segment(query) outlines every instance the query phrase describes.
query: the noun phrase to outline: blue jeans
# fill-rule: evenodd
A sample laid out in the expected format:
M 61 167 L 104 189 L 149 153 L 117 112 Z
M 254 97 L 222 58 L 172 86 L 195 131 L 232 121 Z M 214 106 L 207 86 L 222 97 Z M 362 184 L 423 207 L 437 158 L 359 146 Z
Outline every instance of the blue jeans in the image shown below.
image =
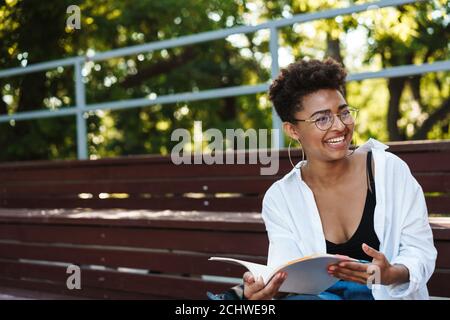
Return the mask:
M 305 294 L 293 295 L 280 299 L 281 300 L 374 300 L 373 296 L 370 289 L 365 285 L 353 282 L 348 281 L 340 280 L 330 288 L 323 292 L 318 295 L 309 295 Z

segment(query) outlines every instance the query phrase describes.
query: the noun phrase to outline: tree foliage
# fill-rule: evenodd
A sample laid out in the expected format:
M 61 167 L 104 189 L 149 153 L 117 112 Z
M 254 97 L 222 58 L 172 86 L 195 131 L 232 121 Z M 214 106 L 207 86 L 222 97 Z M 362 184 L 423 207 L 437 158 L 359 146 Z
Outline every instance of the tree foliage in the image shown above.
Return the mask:
M 185 0 L 143 1 L 117 0 L 51 1 L 10 0 L 0 2 L 0 69 L 109 50 L 203 32 L 275 19 L 363 2 L 359 1 L 253 0 Z M 280 32 L 280 62 L 282 66 L 297 59 L 331 56 L 345 64 L 350 72 L 360 72 L 407 64 L 430 62 L 449 59 L 450 5 L 445 0 L 435 0 L 394 8 L 388 8 L 282 28 Z M 226 39 L 95 62 L 88 61 L 83 71 L 86 83 L 86 100 L 89 104 L 243 85 L 263 83 L 270 80 L 269 32 L 263 30 L 252 34 L 232 36 Z M 149 106 L 123 110 L 92 112 L 87 115 L 89 151 L 92 158 L 121 155 L 155 153 L 167 154 L 177 142 L 170 140 L 170 132 L 179 127 L 192 129 L 194 120 L 202 120 L 204 129 L 216 127 L 224 132 L 226 128 L 271 128 L 271 109 L 265 93 L 220 99 Z M 357 135 L 359 143 L 369 136 L 384 140 L 431 139 L 449 138 L 450 82 L 449 72 L 439 72 L 410 77 L 368 80 L 348 83 L 346 90 L 348 101 L 361 109 Z M 0 123 L 0 161 L 66 158 L 76 158 L 76 129 L 74 116 Z M 69 107 L 76 105 L 73 67 L 60 67 L 53 70 L 0 79 L 0 114 Z M 81 8 L 81 30 L 66 28 L 66 7 L 74 4 Z M 354 38 L 362 42 L 361 48 L 354 48 Z

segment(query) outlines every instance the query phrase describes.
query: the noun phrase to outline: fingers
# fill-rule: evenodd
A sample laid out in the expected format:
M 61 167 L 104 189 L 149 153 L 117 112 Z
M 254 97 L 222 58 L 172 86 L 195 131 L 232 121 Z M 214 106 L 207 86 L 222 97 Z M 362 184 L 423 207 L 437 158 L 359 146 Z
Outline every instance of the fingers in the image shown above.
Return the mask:
M 261 283 L 256 280 L 255 279 L 252 273 L 248 271 L 244 273 L 243 277 L 244 285 L 244 290 L 243 295 L 244 293 L 245 298 L 250 299 L 251 296 L 256 292 L 260 290 L 261 290 L 264 285 L 261 286 Z
M 365 271 L 357 271 L 350 269 L 342 267 L 335 266 L 331 266 L 329 269 L 329 274 L 334 276 L 340 279 L 345 280 L 357 282 L 359 283 L 366 284 L 367 280 L 370 275 Z
M 338 273 L 334 274 L 335 277 L 341 279 L 341 280 L 350 281 L 362 284 L 367 284 L 367 280 L 359 277 L 349 275 L 342 273 Z
M 248 271 L 244 273 L 243 278 L 244 282 L 247 282 L 249 284 L 253 283 L 255 281 L 253 276 L 251 272 Z
M 362 247 L 363 251 L 368 255 L 373 258 L 380 260 L 384 259 L 384 255 L 380 252 L 371 247 L 364 243 L 363 242 Z
M 250 279 L 254 277 L 250 274 L 244 274 L 244 294 L 246 298 L 250 300 L 254 300 L 271 299 L 277 294 L 279 289 L 283 282 L 287 277 L 287 273 L 282 273 L 280 272 L 271 279 L 267 285 L 264 284 L 262 277 L 260 277 L 251 283 L 247 280 L 252 280 Z
M 281 272 L 276 275 L 263 290 L 267 295 L 270 299 L 278 293 L 279 289 L 287 277 L 287 273 L 283 272 Z
M 349 269 L 354 271 L 367 272 L 367 271 L 369 264 L 365 263 L 349 262 L 342 262 L 338 264 L 339 269 L 340 268 L 344 268 Z
M 351 276 L 359 278 L 366 279 L 369 275 L 368 273 L 359 271 L 354 271 L 349 269 L 343 268 L 338 268 L 340 267 L 336 268 L 334 273 L 337 273 L 349 276 Z
M 267 294 L 267 289 L 266 291 L 264 290 L 265 286 L 262 278 L 260 278 L 256 281 L 255 285 L 252 288 L 252 294 L 249 299 L 250 300 L 259 300 L 268 299 Z
M 279 289 L 284 281 L 287 277 L 287 274 L 283 272 L 280 272 L 273 277 L 265 287 L 264 287 L 253 295 L 251 299 L 257 300 L 266 299 L 271 299 L 278 293 Z

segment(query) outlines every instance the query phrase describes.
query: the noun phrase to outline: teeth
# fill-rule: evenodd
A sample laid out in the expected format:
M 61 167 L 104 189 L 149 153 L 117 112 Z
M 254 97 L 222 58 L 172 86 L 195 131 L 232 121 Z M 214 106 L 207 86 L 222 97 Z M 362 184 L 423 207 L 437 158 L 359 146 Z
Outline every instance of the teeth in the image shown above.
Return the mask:
M 344 136 L 340 136 L 342 137 L 330 139 L 325 142 L 327 143 L 338 143 L 343 141 L 344 140 Z

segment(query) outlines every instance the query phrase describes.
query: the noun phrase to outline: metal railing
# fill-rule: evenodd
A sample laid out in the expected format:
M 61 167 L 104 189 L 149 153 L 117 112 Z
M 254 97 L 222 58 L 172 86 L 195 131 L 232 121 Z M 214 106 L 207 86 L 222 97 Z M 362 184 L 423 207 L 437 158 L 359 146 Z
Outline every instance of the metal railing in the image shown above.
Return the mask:
M 270 38 L 269 47 L 272 60 L 271 65 L 271 73 L 272 79 L 279 74 L 278 54 L 279 44 L 278 29 L 296 23 L 303 23 L 366 11 L 370 10 L 419 2 L 420 0 L 382 0 L 348 7 L 298 15 L 283 19 L 273 20 L 254 26 L 242 26 L 201 33 L 177 38 L 128 47 L 97 53 L 91 56 L 80 56 L 57 60 L 4 70 L 0 71 L 0 78 L 21 75 L 34 72 L 42 71 L 64 66 L 74 66 L 75 78 L 75 106 L 52 110 L 42 110 L 26 112 L 18 112 L 13 114 L 0 116 L 0 122 L 5 122 L 72 115 L 76 115 L 77 133 L 77 153 L 79 159 L 88 159 L 86 122 L 87 112 L 101 110 L 112 110 L 133 108 L 158 104 L 165 104 L 183 101 L 193 101 L 243 95 L 260 93 L 268 90 L 269 84 L 265 83 L 254 85 L 247 85 L 191 92 L 178 93 L 156 97 L 148 97 L 90 104 L 86 104 L 85 84 L 83 80 L 82 70 L 85 63 L 89 61 L 100 61 L 118 57 L 188 45 L 226 38 L 231 35 L 252 33 L 264 29 L 270 29 Z M 405 76 L 446 70 L 450 70 L 450 60 L 428 64 L 393 67 L 376 72 L 367 72 L 349 75 L 346 80 L 351 81 L 367 79 Z M 272 128 L 281 130 L 283 124 L 272 106 Z M 283 135 L 278 135 L 278 140 L 273 139 L 271 148 L 278 148 L 283 147 Z

